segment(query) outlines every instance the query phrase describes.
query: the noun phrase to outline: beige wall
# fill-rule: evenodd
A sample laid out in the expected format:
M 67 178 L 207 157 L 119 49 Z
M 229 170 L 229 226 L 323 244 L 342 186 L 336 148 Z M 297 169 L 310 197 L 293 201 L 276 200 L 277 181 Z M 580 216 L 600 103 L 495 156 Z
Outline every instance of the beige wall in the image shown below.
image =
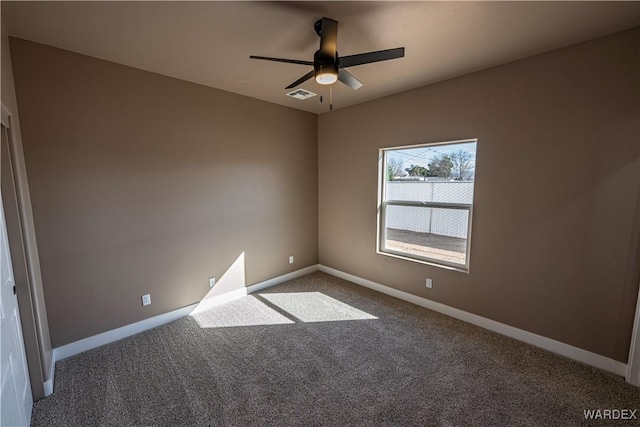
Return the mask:
M 5 202 L 5 207 L 14 206 L 22 212 L 20 223 L 13 230 L 9 229 L 11 236 L 18 236 L 19 241 L 10 239 L 13 260 L 22 259 L 21 268 L 14 267 L 19 307 L 29 370 L 32 395 L 37 400 L 45 396 L 44 383 L 52 378 L 52 347 L 50 339 L 47 314 L 40 267 L 39 255 L 34 226 L 32 208 L 22 145 L 22 138 L 14 82 L 9 43 L 4 22 L 2 22 L 1 59 L 1 100 L 10 115 L 11 153 L 12 158 L 9 163 L 7 156 L 2 159 L 4 165 L 11 164 L 13 174 L 3 170 L 5 176 L 14 181 L 13 188 L 15 192 L 13 200 Z M 9 147 L 2 147 L 7 154 Z
M 245 254 L 246 286 L 317 263 L 317 119 L 315 115 L 26 41 L 10 39 L 23 130 L 24 148 L 32 197 L 52 343 L 55 347 L 197 302 L 209 291 L 208 277 L 220 278 L 241 254 Z M 143 308 L 139 297 L 150 292 L 153 304 Z M 295 255 L 295 264 L 288 264 L 288 255 Z
M 353 107 L 321 115 L 317 121 L 313 115 L 13 38 L 12 51 L 49 319 L 54 347 L 196 302 L 208 291 L 208 276 L 220 277 L 244 251 L 247 285 L 318 263 L 626 362 L 638 284 L 637 196 L 640 183 L 640 59 L 637 53 L 640 31 L 636 29 Z M 470 275 L 375 254 L 378 149 L 384 147 L 478 137 L 478 158 Z M 141 307 L 140 294 L 152 294 L 153 305 Z M 424 289 L 424 277 L 434 278 L 434 289 Z M 297 256 L 293 267 L 286 262 L 289 255 Z
M 640 29 L 636 29 L 320 116 L 319 121 L 319 263 L 398 289 L 582 348 L 626 363 L 638 285 L 638 232 L 633 227 L 640 177 Z M 378 148 L 462 139 L 478 137 L 475 199 L 469 275 L 379 255 L 375 251 Z M 434 289 L 425 289 L 425 277 L 433 277 Z

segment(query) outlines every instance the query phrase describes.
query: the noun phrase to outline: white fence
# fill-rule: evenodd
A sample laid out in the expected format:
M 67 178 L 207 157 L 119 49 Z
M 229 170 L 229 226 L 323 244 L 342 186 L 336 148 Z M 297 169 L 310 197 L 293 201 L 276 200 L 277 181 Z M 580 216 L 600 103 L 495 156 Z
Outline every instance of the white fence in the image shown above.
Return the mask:
M 386 227 L 425 233 L 429 233 L 452 237 L 467 238 L 467 233 L 469 210 L 456 209 L 412 207 L 391 205 L 386 208 Z M 471 204 L 473 199 L 473 181 L 392 181 L 387 183 L 386 192 L 386 200 L 453 203 Z

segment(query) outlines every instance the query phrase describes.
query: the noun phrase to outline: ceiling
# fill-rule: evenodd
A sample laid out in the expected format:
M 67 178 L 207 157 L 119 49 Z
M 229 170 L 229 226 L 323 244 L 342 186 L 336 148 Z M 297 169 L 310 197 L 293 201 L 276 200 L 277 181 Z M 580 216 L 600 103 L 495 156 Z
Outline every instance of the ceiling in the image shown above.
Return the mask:
M 315 113 L 328 112 L 329 89 L 310 80 L 299 87 L 326 96 L 323 104 L 317 96 L 303 101 L 288 97 L 284 88 L 310 70 L 309 66 L 250 60 L 249 55 L 280 57 L 311 61 L 320 43 L 312 24 L 323 15 L 339 21 L 338 52 L 342 55 L 406 46 L 406 58 L 348 68 L 365 85 L 356 92 L 339 83 L 332 86 L 334 110 L 356 104 L 627 29 L 640 26 L 640 2 L 285 2 L 20 2 L 2 1 L 2 19 L 10 35 L 247 96 Z

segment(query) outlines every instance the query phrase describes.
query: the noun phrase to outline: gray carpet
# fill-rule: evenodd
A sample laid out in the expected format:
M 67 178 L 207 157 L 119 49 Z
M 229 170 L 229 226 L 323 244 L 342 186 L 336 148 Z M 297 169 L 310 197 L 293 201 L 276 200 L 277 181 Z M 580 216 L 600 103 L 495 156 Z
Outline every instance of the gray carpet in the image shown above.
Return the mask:
M 166 425 L 231 426 L 372 426 L 376 425 L 507 426 L 606 425 L 603 421 L 585 421 L 583 409 L 640 409 L 640 390 L 625 383 L 624 379 L 318 272 L 212 309 L 66 359 L 56 363 L 55 394 L 34 404 L 32 426 Z M 637 421 L 621 421 L 620 425 L 634 425 Z

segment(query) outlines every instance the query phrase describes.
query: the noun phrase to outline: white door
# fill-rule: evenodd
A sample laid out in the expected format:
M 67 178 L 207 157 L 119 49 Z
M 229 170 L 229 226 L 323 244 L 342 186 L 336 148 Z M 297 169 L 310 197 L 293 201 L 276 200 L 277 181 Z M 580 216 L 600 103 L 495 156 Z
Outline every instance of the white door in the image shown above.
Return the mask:
M 33 402 L 28 373 L 20 320 L 15 292 L 12 268 L 3 205 L 0 196 L 0 216 L 1 220 L 0 229 L 0 426 L 4 427 L 15 426 L 29 426 Z M 7 128 L 2 125 L 2 142 L 6 143 L 7 133 Z

